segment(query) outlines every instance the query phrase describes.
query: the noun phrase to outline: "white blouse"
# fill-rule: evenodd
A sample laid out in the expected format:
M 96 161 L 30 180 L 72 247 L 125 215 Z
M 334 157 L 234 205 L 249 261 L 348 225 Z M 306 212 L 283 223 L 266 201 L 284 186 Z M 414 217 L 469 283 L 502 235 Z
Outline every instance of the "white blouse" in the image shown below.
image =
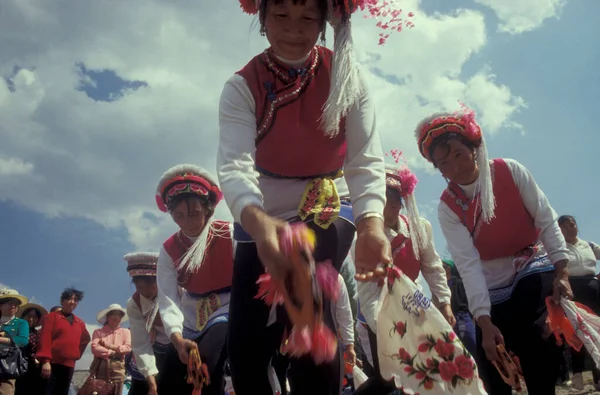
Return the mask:
M 441 200 L 438 207 L 438 218 L 450 252 L 457 268 L 463 280 L 471 311 L 474 316 L 490 315 L 491 305 L 488 290 L 505 287 L 511 284 L 516 274 L 513 265 L 514 256 L 509 255 L 505 257 L 486 261 L 482 261 L 469 232 L 457 215 Z M 557 216 L 544 193 L 538 186 L 530 172 L 520 163 L 511 159 L 504 159 L 512 175 L 526 209 L 533 218 L 536 228 L 540 229 L 540 239 L 553 264 L 559 261 L 568 259 L 568 252 L 564 238 L 557 223 Z M 471 199 L 474 193 L 476 182 L 470 185 L 461 186 L 467 197 Z
M 255 140 L 257 133 L 254 99 L 248 85 L 243 77 L 237 74 L 226 82 L 220 99 L 219 118 L 219 144 L 217 156 L 217 167 L 220 186 L 235 222 L 241 223 L 241 213 L 246 206 L 253 205 L 261 207 L 270 215 L 285 219 L 295 216 L 308 180 L 278 179 L 260 176 L 255 169 Z M 353 212 L 355 219 L 366 213 L 382 213 L 385 202 L 385 179 L 383 154 L 376 128 L 374 104 L 365 87 L 365 92 L 359 103 L 350 111 L 346 118 L 347 153 L 344 164 L 345 177 L 353 204 Z M 282 151 L 296 147 L 281 147 Z
M 581 276 L 596 275 L 596 264 L 597 260 L 600 260 L 600 245 L 579 239 L 575 244 L 567 243 L 569 260 L 568 267 L 568 273 L 572 276 Z

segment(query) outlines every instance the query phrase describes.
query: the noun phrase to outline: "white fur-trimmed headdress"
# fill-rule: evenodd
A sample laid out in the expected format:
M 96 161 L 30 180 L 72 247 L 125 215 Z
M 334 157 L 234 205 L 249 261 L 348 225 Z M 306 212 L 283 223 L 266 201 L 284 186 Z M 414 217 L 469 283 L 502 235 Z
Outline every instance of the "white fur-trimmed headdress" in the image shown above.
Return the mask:
M 489 223 L 495 216 L 494 212 L 496 204 L 493 189 L 491 167 L 483 134 L 481 128 L 475 119 L 475 114 L 473 110 L 463 105 L 462 111 L 451 113 L 437 113 L 424 118 L 416 127 L 415 134 L 420 152 L 424 158 L 433 164 L 433 159 L 431 156 L 431 149 L 434 145 L 436 139 L 444 135 L 453 134 L 464 138 L 473 144 L 476 149 L 476 158 L 479 174 L 475 191 L 475 195 L 479 201 L 482 211 L 482 217 L 485 223 Z
M 134 253 L 130 253 L 126 254 L 123 258 L 127 263 L 127 271 L 131 277 L 142 276 L 156 276 L 157 270 L 157 266 L 158 258 L 159 254 L 154 252 L 138 252 Z

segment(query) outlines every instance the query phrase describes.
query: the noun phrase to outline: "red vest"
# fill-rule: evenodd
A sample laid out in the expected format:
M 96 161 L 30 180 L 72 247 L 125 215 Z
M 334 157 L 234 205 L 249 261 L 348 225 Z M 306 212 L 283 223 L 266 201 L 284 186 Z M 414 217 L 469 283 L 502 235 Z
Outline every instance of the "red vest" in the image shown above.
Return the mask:
M 414 282 L 419 277 L 421 263 L 414 255 L 412 239 L 408 238 L 401 234 L 398 234 L 391 242 L 391 246 L 394 265 L 400 269 L 408 277 Z M 404 216 L 400 215 L 400 219 L 404 221 L 408 228 L 408 222 Z
M 134 302 L 140 310 L 142 313 L 142 308 L 140 296 L 141 296 L 139 292 L 137 290 L 132 296 L 132 298 Z M 152 325 L 153 329 L 155 327 L 162 327 L 163 325 L 160 313 L 157 313 L 153 323 Z
M 446 190 L 442 193 L 441 199 L 461 220 L 470 233 L 482 260 L 490 260 L 515 255 L 527 247 L 537 242 L 539 232 L 536 228 L 532 217 L 525 207 L 508 165 L 501 159 L 495 159 L 492 164 L 493 190 L 496 203 L 495 216 L 488 225 L 481 218 L 481 208 L 472 201 L 467 198 L 459 186 L 451 182 Z
M 216 234 L 211 227 L 209 232 L 204 260 L 200 268 L 192 274 L 186 271 L 181 259 L 192 245 L 192 243 L 181 231 L 176 233 L 166 240 L 163 246 L 173 261 L 178 271 L 178 283 L 189 292 L 193 294 L 200 295 L 221 291 L 229 290 L 232 284 L 233 266 L 233 241 L 229 232 Z M 229 223 L 222 221 L 214 221 L 214 226 L 218 229 L 228 229 Z
M 321 127 L 322 109 L 329 95 L 332 54 L 331 50 L 316 45 L 301 69 L 292 69 L 280 63 L 270 49 L 256 56 L 243 68 L 237 73 L 246 80 L 254 99 L 257 130 L 255 159 L 258 170 L 266 175 L 299 178 L 307 178 L 334 173 L 343 167 L 346 151 L 344 120 L 340 122 L 340 133 L 334 138 L 327 137 Z

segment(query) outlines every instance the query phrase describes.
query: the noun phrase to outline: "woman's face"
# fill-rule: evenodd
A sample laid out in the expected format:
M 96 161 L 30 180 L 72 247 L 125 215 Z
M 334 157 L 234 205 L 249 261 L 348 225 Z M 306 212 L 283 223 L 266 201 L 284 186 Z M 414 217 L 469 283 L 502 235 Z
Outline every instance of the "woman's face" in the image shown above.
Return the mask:
M 115 328 L 118 327 L 122 319 L 123 315 L 124 314 L 120 311 L 110 311 L 107 315 L 107 324 L 111 327 Z
M 20 304 L 19 300 L 11 298 L 6 299 L 2 300 L 2 304 L 0 306 L 0 310 L 2 314 L 3 317 L 11 317 L 15 315 L 16 315 L 18 308 Z
M 264 25 L 266 32 L 266 36 L 275 54 L 287 60 L 295 61 L 302 58 L 308 54 L 315 45 L 320 34 L 324 17 L 321 13 L 317 0 L 306 0 L 304 4 L 300 0 L 296 4 L 291 0 L 285 0 L 278 4 L 274 0 L 270 0 L 267 5 L 266 14 L 264 18 Z
M 61 300 L 61 308 L 63 313 L 68 314 L 72 313 L 78 305 L 79 301 L 77 300 L 75 295 L 74 295 L 70 297 L 71 298 Z
M 190 237 L 195 237 L 199 236 L 207 222 L 208 210 L 206 206 L 198 199 L 190 199 L 179 202 L 171 211 L 171 215 L 174 221 L 185 234 Z
M 386 203 L 384 209 L 384 218 L 388 221 L 396 221 L 402 208 L 402 200 L 397 190 L 393 188 L 388 187 L 386 190 Z
M 577 224 L 573 219 L 569 218 L 564 222 L 560 225 L 561 230 L 566 240 L 574 240 L 578 235 L 578 229 Z
M 156 277 L 148 276 L 145 278 L 134 279 L 134 284 L 136 289 L 140 294 L 146 298 L 151 300 L 155 298 L 158 292 Z
M 23 316 L 22 319 L 26 320 L 29 324 L 30 328 L 36 328 L 39 324 L 40 319 L 38 316 L 37 312 L 34 310 L 30 310 L 27 315 Z
M 434 150 L 432 154 L 433 162 L 440 171 L 444 177 L 460 185 L 469 185 L 476 181 L 479 175 L 474 150 L 463 143 L 458 139 L 451 139 L 445 144 L 438 145 Z

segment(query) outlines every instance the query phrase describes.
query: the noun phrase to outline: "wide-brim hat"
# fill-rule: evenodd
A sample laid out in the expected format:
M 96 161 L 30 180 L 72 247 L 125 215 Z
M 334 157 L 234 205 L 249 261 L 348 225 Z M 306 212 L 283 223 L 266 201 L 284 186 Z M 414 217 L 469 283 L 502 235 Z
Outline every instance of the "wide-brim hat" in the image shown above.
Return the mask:
M 111 304 L 111 305 L 104 309 L 99 312 L 96 317 L 97 318 L 97 322 L 102 325 L 106 325 L 107 321 L 107 316 L 110 312 L 115 311 L 119 311 L 123 313 L 123 318 L 122 316 L 121 323 L 127 322 L 128 318 L 127 311 L 121 305 L 117 304 Z
M 19 294 L 17 290 L 5 288 L 0 290 L 0 304 L 2 304 L 2 300 L 9 299 L 15 299 L 19 301 L 21 306 L 22 305 L 26 304 L 30 301 L 29 300 L 28 298 L 24 296 Z
M 42 306 L 38 304 L 34 303 L 27 303 L 22 305 L 21 305 L 18 311 L 17 316 L 21 318 L 25 312 L 26 311 L 30 309 L 34 309 L 39 311 L 41 313 L 41 317 L 39 318 L 42 318 L 48 314 L 48 311 Z

